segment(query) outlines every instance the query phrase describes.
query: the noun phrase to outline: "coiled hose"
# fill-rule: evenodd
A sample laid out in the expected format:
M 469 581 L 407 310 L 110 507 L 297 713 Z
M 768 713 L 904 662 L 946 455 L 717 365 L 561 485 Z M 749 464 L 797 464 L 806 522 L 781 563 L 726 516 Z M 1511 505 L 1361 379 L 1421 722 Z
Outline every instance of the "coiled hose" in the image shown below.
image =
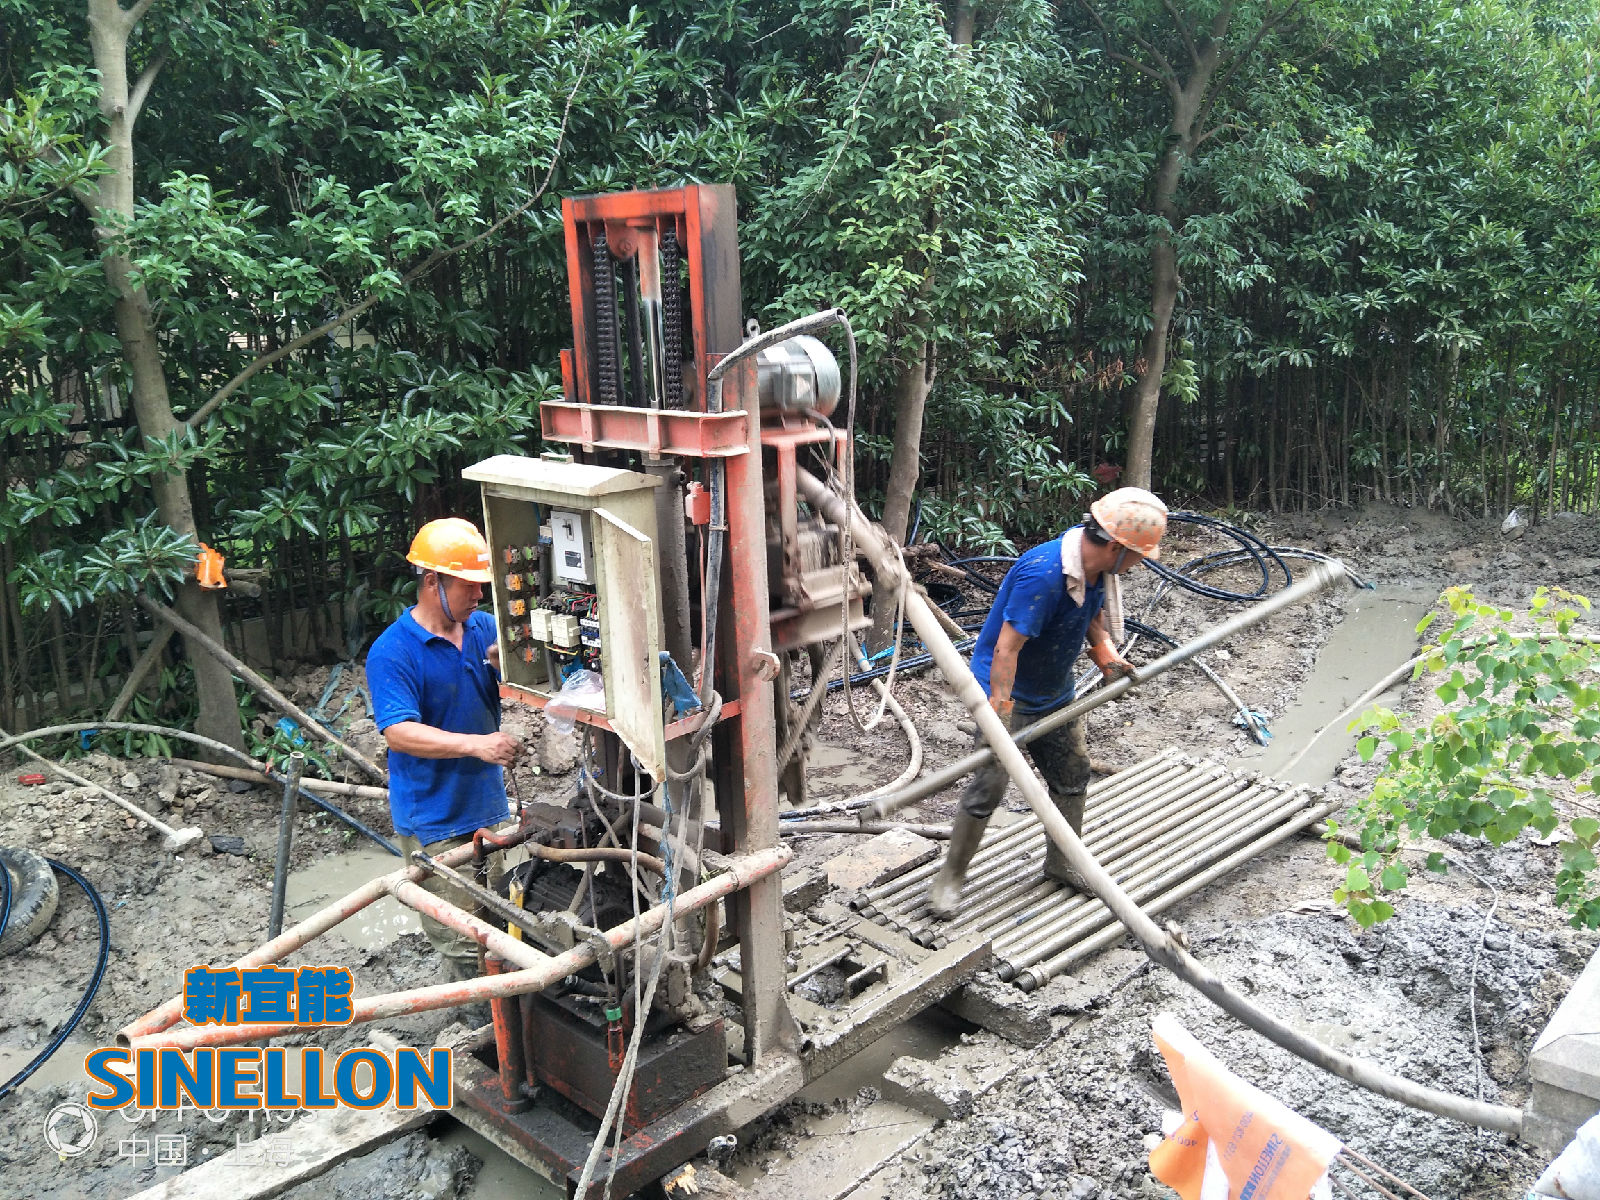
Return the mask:
M 80 1023 L 98 991 L 108 960 L 110 944 L 108 914 L 101 896 L 84 876 L 71 867 L 55 859 L 46 859 L 50 866 L 78 884 L 88 898 L 95 912 L 98 924 L 99 948 L 94 972 L 79 1002 L 69 1018 L 45 1047 L 25 1066 L 0 1087 L 0 1101 L 19 1087 L 55 1053 Z M 4 931 L 5 920 L 9 918 L 10 900 L 9 872 L 0 867 L 0 876 L 6 876 L 4 906 L 0 913 L 0 934 Z

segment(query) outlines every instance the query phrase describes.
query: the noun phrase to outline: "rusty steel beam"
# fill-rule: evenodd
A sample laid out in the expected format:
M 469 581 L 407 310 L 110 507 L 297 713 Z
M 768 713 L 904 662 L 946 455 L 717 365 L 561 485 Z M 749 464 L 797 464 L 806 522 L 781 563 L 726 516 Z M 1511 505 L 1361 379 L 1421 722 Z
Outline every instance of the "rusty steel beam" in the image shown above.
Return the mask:
M 449 928 L 470 938 L 490 952 L 523 969 L 539 969 L 550 961 L 549 957 L 528 944 L 511 937 L 503 930 L 491 925 L 443 898 L 427 891 L 418 884 L 407 880 L 400 880 L 391 885 L 390 892 L 401 903 Z
M 595 963 L 601 941 L 614 953 L 658 932 L 668 919 L 667 905 L 647 909 L 638 919 L 620 925 L 535 967 L 469 980 L 359 998 L 354 1003 L 354 1024 L 541 991 Z M 782 845 L 746 855 L 722 860 L 729 869 L 677 897 L 673 918 L 685 916 L 775 875 L 792 856 Z M 252 1043 L 306 1031 L 313 1027 L 291 1023 L 173 1028 L 129 1038 L 119 1033 L 119 1043 L 134 1050 L 165 1047 L 189 1050 L 200 1047 Z

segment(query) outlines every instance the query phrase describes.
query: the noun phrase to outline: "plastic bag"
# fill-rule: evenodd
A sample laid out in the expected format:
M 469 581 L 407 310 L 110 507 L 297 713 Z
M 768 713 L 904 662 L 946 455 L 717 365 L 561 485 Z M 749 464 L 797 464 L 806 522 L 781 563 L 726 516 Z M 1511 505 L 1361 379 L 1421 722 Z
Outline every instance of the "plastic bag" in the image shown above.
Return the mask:
M 568 676 L 557 694 L 544 709 L 546 720 L 560 734 L 570 734 L 576 726 L 576 710 L 581 709 L 602 713 L 606 710 L 603 678 L 598 672 L 580 669 Z
M 1569 1197 L 1573 1200 L 1597 1200 L 1600 1196 L 1600 1114 L 1586 1122 L 1578 1131 L 1574 1139 L 1541 1176 L 1528 1196 L 1530 1200 L 1545 1196 Z

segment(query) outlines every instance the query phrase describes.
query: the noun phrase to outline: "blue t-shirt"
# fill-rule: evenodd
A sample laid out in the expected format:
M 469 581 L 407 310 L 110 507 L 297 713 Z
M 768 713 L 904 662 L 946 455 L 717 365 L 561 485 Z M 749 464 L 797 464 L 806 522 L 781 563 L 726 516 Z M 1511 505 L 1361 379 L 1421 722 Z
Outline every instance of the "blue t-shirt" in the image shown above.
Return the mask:
M 972 671 L 987 693 L 990 689 L 990 675 L 995 647 L 1003 625 L 1008 622 L 1029 641 L 1020 650 L 1012 697 L 1018 709 L 1032 713 L 1048 711 L 1072 701 L 1074 693 L 1073 664 L 1082 648 L 1090 621 L 1100 611 L 1104 596 L 1103 579 L 1087 587 L 1081 607 L 1071 598 L 1062 566 L 1060 538 L 1035 546 L 1020 556 L 1006 575 L 975 646 L 971 662 Z
M 365 667 L 378 730 L 411 720 L 454 733 L 489 734 L 499 729 L 500 707 L 497 672 L 485 661 L 497 635 L 494 617 L 479 610 L 470 614 L 465 623 L 462 648 L 420 626 L 409 609 L 378 637 L 368 654 Z M 424 845 L 503 822 L 509 815 L 501 767 L 473 757 L 434 759 L 420 758 L 390 749 L 389 756 L 391 818 L 396 832 L 417 837 Z

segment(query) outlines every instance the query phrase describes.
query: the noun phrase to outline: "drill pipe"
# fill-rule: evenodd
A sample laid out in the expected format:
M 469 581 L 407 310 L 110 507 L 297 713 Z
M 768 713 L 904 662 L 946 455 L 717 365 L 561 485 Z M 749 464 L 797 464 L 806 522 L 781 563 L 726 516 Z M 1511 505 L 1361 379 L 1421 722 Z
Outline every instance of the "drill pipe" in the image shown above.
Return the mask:
M 1154 784 L 1183 774 L 1193 768 L 1169 754 L 1165 753 L 1089 791 L 1090 806 L 1086 816 L 1086 828 L 1097 829 L 1114 815 L 1142 802 Z M 1008 843 L 1029 833 L 1031 828 L 1025 823 L 1016 823 L 1002 828 L 986 841 L 975 856 L 968 877 L 1008 852 Z M 868 901 L 894 903 L 900 894 L 923 883 L 935 874 L 939 866 L 935 863 L 917 869 L 870 890 L 865 894 Z
M 1467 1099 L 1418 1085 L 1327 1046 L 1291 1026 L 1229 986 L 1147 916 L 1087 850 L 1054 805 L 960 655 L 923 598 L 907 588 L 906 613 L 949 684 L 955 689 L 991 748 L 1045 828 L 1046 833 L 1155 962 L 1172 971 L 1223 1010 L 1296 1055 L 1340 1077 L 1405 1104 L 1458 1121 L 1519 1136 L 1523 1121 L 1520 1110 Z M 1108 690 L 1139 684 L 1289 605 L 1308 598 L 1347 576 L 1342 563 L 1314 563 L 1304 579 L 1136 672 L 1131 680 L 1117 680 Z M 857 546 L 887 583 L 898 584 L 901 572 L 891 540 L 806 470 L 797 472 L 799 489 L 808 503 L 834 523 L 849 522 Z
M 1138 687 L 1287 607 L 1303 601 L 1345 576 L 1342 564 L 1315 563 L 1300 581 L 1245 609 L 1157 659 L 1134 670 L 1131 676 L 1112 681 L 1028 726 L 1009 739 L 1020 746 Z M 993 759 L 997 754 L 992 748 L 976 750 L 971 754 L 897 792 L 879 798 L 861 812 L 862 819 L 879 819 L 945 788 Z
M 1242 813 L 1250 812 L 1270 799 L 1270 794 L 1246 787 L 1230 800 L 1230 807 L 1227 813 L 1156 810 L 1143 824 L 1156 820 L 1155 826 L 1141 831 L 1140 836 L 1108 846 L 1104 837 L 1088 843 L 1092 852 L 1105 855 L 1102 859 L 1108 870 L 1115 870 L 1119 876 L 1126 876 L 1141 869 L 1152 855 L 1181 848 L 1191 850 L 1183 839 L 1195 836 L 1210 824 L 1234 819 Z M 977 922 L 985 927 L 994 925 L 998 918 L 1027 906 L 1018 902 L 1016 889 L 982 898 L 969 914 L 967 907 L 941 933 L 952 941 L 986 912 L 994 914 Z M 1019 886 L 1027 890 L 1049 882 L 1040 875 L 1032 875 Z M 1023 873 L 1023 864 L 1013 861 L 1010 870 L 1013 875 Z M 1048 888 L 1041 894 L 1040 899 L 1054 889 Z
M 1330 804 L 1307 810 L 1293 820 L 1269 832 L 1264 839 L 1245 846 L 1202 871 L 1189 877 L 1167 891 L 1141 902 L 1147 913 L 1157 914 L 1227 874 L 1263 851 L 1304 831 L 1337 805 Z M 1086 957 L 1128 935 L 1119 922 L 1113 924 L 1075 943 L 1054 957 L 1022 972 L 1015 981 L 1023 990 L 1031 992 L 1054 976 L 1062 973 Z
M 1146 855 L 1134 857 L 1119 884 L 1135 896 L 1147 882 L 1172 870 L 1181 873 L 1190 867 L 1185 861 L 1174 866 L 1171 860 L 1178 852 L 1191 861 L 1200 858 L 1206 851 L 1220 847 L 1223 854 L 1251 840 L 1256 833 L 1273 826 L 1305 806 L 1304 794 L 1265 794 L 1254 798 L 1251 806 L 1218 823 L 1178 831 Z M 1080 934 L 1079 924 L 1092 918 L 1093 897 L 1083 896 L 1083 905 L 1047 919 L 1044 923 L 997 937 L 996 951 L 1014 966 L 1026 965 L 1055 953 Z
M 1119 776 L 1115 792 L 1109 788 L 1103 793 L 1090 792 L 1090 799 L 1096 802 L 1086 814 L 1086 831 L 1097 831 L 1117 816 L 1163 802 L 1164 790 L 1174 780 L 1192 771 L 1194 767 L 1172 758 L 1163 756 L 1152 760 L 1160 769 L 1140 773 L 1140 777 L 1124 786 Z M 1025 823 L 1017 823 L 1003 829 L 980 849 L 969 866 L 968 877 L 976 883 L 1011 853 L 1011 842 L 1039 831 Z M 865 893 L 868 904 L 880 906 L 899 904 L 904 893 L 921 886 L 937 872 L 939 865 L 935 861 Z
M 976 927 L 993 928 L 1003 918 L 1048 898 L 1058 890 L 1058 885 L 1030 869 L 1042 866 L 1042 856 L 1034 863 L 1034 848 L 1030 846 L 1015 857 L 1010 857 L 998 867 L 1000 878 L 1021 879 L 999 890 L 990 892 L 980 886 L 972 892 L 974 903 L 964 907 L 953 921 L 936 923 L 932 931 L 934 945 L 941 946 Z M 1124 845 L 1107 846 L 1105 837 L 1097 838 L 1091 845 L 1091 852 L 1105 852 L 1103 861 L 1109 871 L 1115 869 L 1124 874 L 1138 869 L 1151 852 L 1178 842 L 1190 832 L 1189 825 L 1203 825 L 1216 815 L 1180 813 L 1175 815 L 1184 828 L 1180 831 L 1168 831 L 1149 851 L 1142 848 L 1150 838 Z M 907 919 L 920 927 L 928 922 L 926 899 L 920 899 L 912 903 Z M 1249 788 L 1238 797 L 1256 803 L 1260 798 Z M 1063 902 L 1068 907 L 1076 907 L 1076 897 Z M 1163 811 L 1158 807 L 1154 815 L 1161 816 Z M 995 935 L 997 939 L 1006 935 L 1003 931 Z
M 988 907 L 1015 897 L 1019 891 L 1029 889 L 1042 881 L 1037 877 L 1018 877 L 1021 861 L 1040 851 L 1047 840 L 1037 826 L 1024 823 L 1025 836 L 1007 843 L 1002 854 L 991 857 L 975 875 L 969 866 L 966 885 L 970 895 L 981 896 Z M 1132 817 L 1140 824 L 1159 818 L 1169 808 L 1170 794 L 1159 791 L 1141 791 L 1135 804 L 1120 808 L 1112 816 Z M 1111 845 L 1108 840 L 1114 833 L 1108 828 L 1110 820 L 1088 823 L 1082 838 L 1098 852 L 1108 852 L 1118 859 L 1136 849 L 1136 844 Z M 900 892 L 888 905 L 909 905 L 907 912 L 918 917 L 926 910 L 926 896 L 910 899 L 906 892 Z M 964 923 L 968 913 L 964 910 L 954 923 Z M 1228 781 L 1236 788 L 1242 787 L 1242 781 Z
M 1114 915 L 1099 905 L 1088 905 L 1068 919 L 1052 921 L 1049 925 L 1028 932 L 1025 939 L 1010 941 L 997 955 L 1005 960 L 1004 978 L 1012 979 L 1031 966 L 1036 973 L 1036 981 L 1044 977 L 1036 965 L 1071 950 L 1077 942 L 1101 927 L 1118 923 Z M 1295 823 L 1308 812 L 1323 812 L 1323 806 L 1304 808 L 1307 797 L 1303 795 L 1208 836 L 1207 842 L 1220 862 L 1258 843 L 1260 836 Z M 1137 874 L 1119 882 L 1141 903 L 1183 882 L 1192 867 L 1156 862 L 1145 865 Z

